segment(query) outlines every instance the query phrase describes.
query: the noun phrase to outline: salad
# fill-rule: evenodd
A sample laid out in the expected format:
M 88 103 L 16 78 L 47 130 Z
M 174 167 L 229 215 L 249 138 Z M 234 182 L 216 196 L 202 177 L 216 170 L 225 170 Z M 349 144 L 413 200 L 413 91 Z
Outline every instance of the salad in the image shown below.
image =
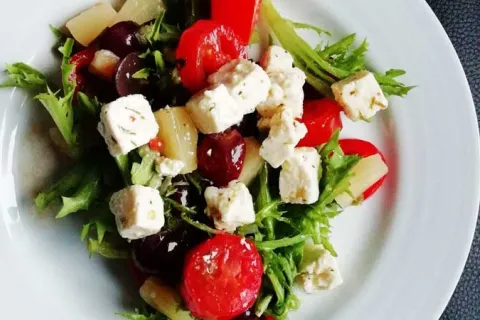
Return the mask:
M 61 83 L 57 83 L 29 65 L 19 62 L 7 66 L 8 79 L 0 87 L 17 87 L 30 91 L 50 115 L 54 124 L 48 133 L 60 152 L 68 155 L 70 165 L 59 180 L 38 193 L 34 201 L 39 211 L 54 210 L 58 219 L 80 213 L 86 221 L 79 234 L 90 252 L 129 266 L 143 301 L 133 313 L 121 312 L 118 316 L 136 320 L 173 319 L 283 319 L 301 304 L 294 291 L 297 286 L 309 293 L 333 289 L 342 283 L 336 252 L 330 240 L 331 221 L 348 207 L 361 205 L 381 187 L 389 172 L 383 153 L 367 140 L 339 138 L 343 127 L 342 112 L 351 121 L 369 121 L 380 111 L 389 107 L 388 96 L 405 96 L 412 88 L 397 80 L 406 72 L 394 68 L 384 73 L 371 72 L 366 64 L 367 40 L 357 43 L 355 33 L 332 43 L 329 31 L 283 18 L 270 0 L 127 0 L 118 12 L 108 3 L 102 2 L 72 18 L 62 29 L 51 28 L 58 40 Z M 314 48 L 297 34 L 297 29 L 307 29 L 318 33 L 319 44 Z

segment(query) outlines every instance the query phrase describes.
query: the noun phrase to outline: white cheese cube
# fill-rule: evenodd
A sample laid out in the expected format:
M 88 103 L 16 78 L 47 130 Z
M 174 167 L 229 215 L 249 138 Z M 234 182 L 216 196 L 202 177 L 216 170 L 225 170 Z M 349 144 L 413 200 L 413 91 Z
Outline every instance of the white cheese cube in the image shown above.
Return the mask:
M 345 192 L 339 195 L 335 198 L 336 202 L 343 208 L 350 206 L 351 204 L 362 200 L 363 193 L 375 183 L 388 173 L 388 168 L 387 166 L 379 154 L 377 154 L 361 159 L 351 170 L 351 174 L 348 192 Z
M 319 196 L 319 168 L 321 159 L 316 149 L 304 147 L 295 149 L 293 155 L 284 162 L 280 174 L 279 183 L 281 199 L 284 203 L 307 204 L 311 204 L 317 201 Z
M 213 218 L 216 229 L 228 232 L 233 232 L 239 227 L 246 224 L 253 223 L 255 220 L 255 213 L 252 196 L 245 184 L 239 181 L 231 181 L 226 188 L 207 187 L 204 194 L 207 204 L 207 214 Z
M 362 71 L 341 81 L 334 83 L 331 87 L 334 94 L 335 98 L 343 107 L 347 116 L 354 121 L 371 119 L 378 111 L 388 108 L 388 101 L 384 95 L 382 89 L 372 73 L 367 71 Z
M 113 194 L 110 201 L 110 210 L 114 213 L 119 234 L 124 238 L 132 240 L 143 238 L 158 233 L 164 225 L 164 204 L 158 190 L 152 188 L 136 185 L 132 185 Z
M 277 71 L 287 71 L 293 68 L 294 59 L 290 53 L 282 47 L 273 45 L 274 46 L 270 46 L 263 56 L 261 60 L 260 64 L 267 73 Z
M 185 166 L 185 164 L 183 161 L 179 160 L 172 159 L 165 157 L 162 156 L 155 159 L 155 166 L 156 170 L 160 175 L 165 176 L 169 176 L 173 177 L 178 175 L 182 171 Z
M 263 142 L 260 150 L 260 154 L 272 167 L 277 168 L 281 166 L 285 160 L 287 160 L 294 152 L 295 147 L 302 138 L 306 135 L 307 131 L 306 126 L 295 119 L 290 109 L 283 108 L 273 116 L 270 122 L 271 130 L 270 128 L 269 136 Z
M 120 98 L 108 104 L 103 106 L 100 115 L 100 122 L 98 125 L 98 130 L 105 140 L 109 150 L 112 156 L 124 155 L 134 149 L 147 143 L 157 135 L 159 128 L 149 103 L 142 95 L 137 94 Z
M 219 133 L 240 122 L 243 118 L 244 113 L 242 111 L 237 105 L 235 101 L 229 93 L 227 87 L 221 83 L 198 93 L 189 100 L 186 105 L 187 109 L 192 119 L 195 123 L 198 129 L 204 134 Z
M 230 62 L 221 67 L 217 72 L 213 74 L 208 78 L 208 82 L 213 85 L 224 84 L 227 88 L 230 94 L 237 104 L 242 110 L 244 115 L 254 112 L 257 105 L 264 102 L 267 98 L 270 87 L 270 80 L 266 73 L 261 67 L 256 64 L 244 59 L 239 59 Z
M 305 243 L 304 254 L 300 267 L 300 274 L 298 278 L 307 293 L 313 293 L 320 290 L 330 290 L 342 284 L 343 280 L 340 274 L 337 261 L 328 251 L 324 249 L 322 245 L 316 245 L 309 243 Z
M 305 83 L 306 77 L 304 72 L 297 68 L 291 68 L 290 70 L 270 72 L 268 74 L 271 82 L 271 86 L 267 100 L 263 103 L 257 106 L 257 110 L 262 117 L 272 117 L 277 111 L 279 106 L 283 106 L 290 109 L 295 117 L 301 118 L 303 114 L 303 108 L 304 94 L 303 87 Z

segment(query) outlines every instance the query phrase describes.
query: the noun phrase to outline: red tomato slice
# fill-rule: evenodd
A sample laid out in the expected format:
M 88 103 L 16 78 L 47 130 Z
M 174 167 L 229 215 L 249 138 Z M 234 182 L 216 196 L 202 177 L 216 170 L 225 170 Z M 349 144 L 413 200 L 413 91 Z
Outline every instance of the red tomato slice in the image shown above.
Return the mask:
M 323 99 L 304 102 L 304 114 L 301 120 L 306 126 L 308 130 L 307 134 L 298 144 L 299 147 L 315 147 L 320 145 L 329 141 L 333 133 L 338 129 L 342 129 L 343 127 L 340 113 L 342 109 L 339 104 L 332 100 L 326 98 Z
M 76 84 L 75 93 L 83 89 L 85 83 L 85 79 L 81 72 L 81 70 L 89 66 L 94 59 L 96 50 L 95 47 L 89 47 L 71 56 L 69 63 L 74 65 L 74 68 L 72 72 L 69 76 L 69 82 L 75 82 Z
M 176 53 L 177 65 L 180 77 L 184 86 L 192 92 L 198 91 L 202 89 L 206 86 L 206 79 L 208 75 L 215 72 L 223 65 L 232 60 L 240 58 L 246 58 L 247 54 L 246 46 L 243 45 L 233 30 L 228 27 L 212 21 L 206 20 L 199 20 L 184 32 L 181 37 Z
M 255 27 L 259 17 L 261 4 L 261 0 L 245 0 L 241 1 L 235 0 L 211 0 L 211 6 L 212 20 L 228 26 L 232 28 L 238 36 L 242 43 L 246 45 L 248 44 L 253 30 Z
M 263 272 L 263 267 L 260 255 L 253 243 L 243 237 L 227 234 L 220 234 L 210 239 L 193 249 L 187 256 L 183 274 L 184 280 L 181 286 L 181 292 L 187 306 L 194 316 L 206 320 L 216 319 L 221 320 L 231 319 L 247 311 L 255 302 L 260 290 Z
M 386 163 L 385 157 L 378 149 L 378 148 L 371 143 L 367 141 L 358 139 L 339 139 L 339 145 L 343 151 L 347 155 L 359 155 L 363 157 L 373 156 L 371 155 L 379 154 L 383 161 Z M 363 199 L 366 200 L 370 197 L 381 187 L 387 177 L 387 173 L 363 193 Z

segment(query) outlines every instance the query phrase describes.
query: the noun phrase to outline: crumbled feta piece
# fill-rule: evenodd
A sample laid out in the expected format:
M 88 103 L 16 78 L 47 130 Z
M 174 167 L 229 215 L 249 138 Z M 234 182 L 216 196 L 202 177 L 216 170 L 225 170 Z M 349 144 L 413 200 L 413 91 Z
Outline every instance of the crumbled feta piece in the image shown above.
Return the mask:
M 264 102 L 267 98 L 270 87 L 270 80 L 266 73 L 261 67 L 256 64 L 244 59 L 239 59 L 230 62 L 221 67 L 217 72 L 213 74 L 208 78 L 208 82 L 213 85 L 224 84 L 227 88 L 230 94 L 237 104 L 242 110 L 244 115 L 254 112 L 257 105 Z
M 388 108 L 388 101 L 384 95 L 382 89 L 372 73 L 367 71 L 361 71 L 350 77 L 335 83 L 331 87 L 336 100 L 342 105 L 348 117 L 354 121 L 371 119 L 378 111 Z
M 182 170 L 185 166 L 185 164 L 183 161 L 179 160 L 172 159 L 165 157 L 161 156 L 163 157 L 157 157 L 155 160 L 155 166 L 157 173 L 158 173 L 163 176 L 169 176 L 173 177 L 179 175 Z
M 207 187 L 204 194 L 207 204 L 207 214 L 212 217 L 213 217 L 215 226 L 218 230 L 222 230 L 228 232 L 233 232 L 239 227 L 246 224 L 253 223 L 255 220 L 255 213 L 252 196 L 245 184 L 239 181 L 231 181 L 226 188 Z
M 260 154 L 272 167 L 277 168 L 281 166 L 285 160 L 287 160 L 294 152 L 295 147 L 302 138 L 306 135 L 307 131 L 306 126 L 295 119 L 290 109 L 283 108 L 273 116 L 270 122 L 271 130 L 270 128 L 269 136 L 263 142 L 260 150 Z
M 186 107 L 197 127 L 203 134 L 219 133 L 240 122 L 243 118 L 244 113 L 242 111 L 237 105 L 235 101 L 229 93 L 227 87 L 222 84 L 218 84 L 198 93 L 187 102 Z
M 337 261 L 328 251 L 324 249 L 322 245 L 316 245 L 309 243 L 305 243 L 304 254 L 300 267 L 298 279 L 302 284 L 306 293 L 313 293 L 320 290 L 330 290 L 342 284 L 343 280 L 340 274 Z
M 266 72 L 286 71 L 291 70 L 293 66 L 294 60 L 292 56 L 288 51 L 281 47 L 273 45 L 269 47 L 263 56 L 261 60 L 260 64 Z
M 103 106 L 100 115 L 100 122 L 98 125 L 98 130 L 105 140 L 109 150 L 112 156 L 123 155 L 138 147 L 147 143 L 157 135 L 159 128 L 149 103 L 142 95 L 137 94 L 123 97 Z
M 110 201 L 110 210 L 114 213 L 119 234 L 124 238 L 132 240 L 143 238 L 158 233 L 164 224 L 164 206 L 163 201 L 157 189 L 137 185 L 133 185 L 123 189 L 113 194 Z
M 347 207 L 362 200 L 364 192 L 388 173 L 388 168 L 387 166 L 379 154 L 376 154 L 371 156 L 363 158 L 351 169 L 351 173 L 348 192 L 345 192 L 339 195 L 335 198 L 336 202 L 343 208 Z
M 262 117 L 272 117 L 277 111 L 280 106 L 291 109 L 294 116 L 298 118 L 301 118 L 303 114 L 303 106 L 304 96 L 303 85 L 304 87 L 306 77 L 304 72 L 298 68 L 291 68 L 290 70 L 278 71 L 268 73 L 271 82 L 271 86 L 267 100 L 263 103 L 257 106 L 257 110 Z
M 286 203 L 307 204 L 311 204 L 317 201 L 319 196 L 319 168 L 321 159 L 316 149 L 314 148 L 303 147 L 303 148 L 295 148 L 293 155 L 284 162 L 280 174 L 279 183 L 281 200 Z

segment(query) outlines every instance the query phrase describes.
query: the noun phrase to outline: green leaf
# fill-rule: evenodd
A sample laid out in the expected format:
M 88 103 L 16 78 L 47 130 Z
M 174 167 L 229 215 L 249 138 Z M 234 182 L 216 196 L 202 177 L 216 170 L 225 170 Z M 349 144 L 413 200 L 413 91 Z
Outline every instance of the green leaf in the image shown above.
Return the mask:
M 144 68 L 136 72 L 132 75 L 132 78 L 137 79 L 143 79 L 147 80 L 150 75 L 150 70 L 148 68 Z
M 260 250 L 269 251 L 277 249 L 296 245 L 297 244 L 305 242 L 309 237 L 308 235 L 304 235 L 303 234 L 290 238 L 286 238 L 275 240 L 259 242 L 255 242 L 255 245 L 259 251 Z
M 59 199 L 63 196 L 69 191 L 78 186 L 81 182 L 88 169 L 83 163 L 79 162 L 59 180 L 48 188 L 37 195 L 35 199 L 35 203 L 37 210 L 42 211 L 54 200 Z
M 288 22 L 292 24 L 294 28 L 299 29 L 303 29 L 312 30 L 316 32 L 319 36 L 323 34 L 325 34 L 331 36 L 331 33 L 325 30 L 310 24 L 297 22 L 288 19 L 284 19 Z
M 41 91 L 46 89 L 47 84 L 47 80 L 45 75 L 39 71 L 22 62 L 11 64 L 6 66 L 6 71 L 9 78 L 4 83 L 0 84 L 0 88 L 12 87 L 16 87 L 34 91 Z
M 129 254 L 127 250 L 118 249 L 114 247 L 111 243 L 104 241 L 101 243 L 98 241 L 93 239 L 89 239 L 87 247 L 90 255 L 97 254 L 109 259 L 129 259 Z
M 133 184 L 138 185 L 142 185 L 147 186 L 152 177 L 156 174 L 154 168 L 154 164 L 157 154 L 153 152 L 147 152 L 143 157 L 141 163 L 134 163 L 131 169 L 131 180 Z
M 156 19 L 147 37 L 147 40 L 152 44 L 159 40 L 163 22 L 163 20 L 165 16 L 165 11 L 162 11 Z
M 161 52 L 157 50 L 156 49 L 153 53 L 154 58 L 156 67 L 159 74 L 163 73 L 165 70 L 165 62 L 163 58 L 163 56 Z
M 81 184 L 76 192 L 70 197 L 62 197 L 63 205 L 56 217 L 57 219 L 62 218 L 72 213 L 77 212 L 83 210 L 87 210 L 93 201 L 97 199 L 100 188 L 100 182 L 101 176 L 98 170 L 90 170 L 84 178 Z
M 63 46 L 59 48 L 60 53 L 63 55 L 61 68 L 62 74 L 62 82 L 64 95 L 67 96 L 73 91 L 75 90 L 76 84 L 71 79 L 71 75 L 74 71 L 75 67 L 73 64 L 70 64 L 70 58 L 76 41 L 72 38 L 67 38 Z
M 100 102 L 98 101 L 97 97 L 91 98 L 84 93 L 82 92 L 78 92 L 77 94 L 77 98 L 80 105 L 87 113 L 93 116 L 97 116 L 100 112 L 102 106 Z
M 35 99 L 39 100 L 47 110 L 51 116 L 74 156 L 78 156 L 80 153 L 80 147 L 77 143 L 78 134 L 74 127 L 74 113 L 72 104 L 72 100 L 74 95 L 74 90 L 69 91 L 65 97 L 57 97 L 57 94 L 52 92 L 48 87 L 47 92 L 36 95 Z
M 397 69 L 390 69 L 384 74 L 379 73 L 375 73 L 375 77 L 382 89 L 382 90 L 386 96 L 392 96 L 394 95 L 402 97 L 408 94 L 411 90 L 415 88 L 415 86 L 407 86 L 395 79 L 407 73 L 403 70 Z
M 130 165 L 130 160 L 128 155 L 120 155 L 115 157 L 115 161 L 119 169 L 125 184 L 127 186 L 131 184 Z

